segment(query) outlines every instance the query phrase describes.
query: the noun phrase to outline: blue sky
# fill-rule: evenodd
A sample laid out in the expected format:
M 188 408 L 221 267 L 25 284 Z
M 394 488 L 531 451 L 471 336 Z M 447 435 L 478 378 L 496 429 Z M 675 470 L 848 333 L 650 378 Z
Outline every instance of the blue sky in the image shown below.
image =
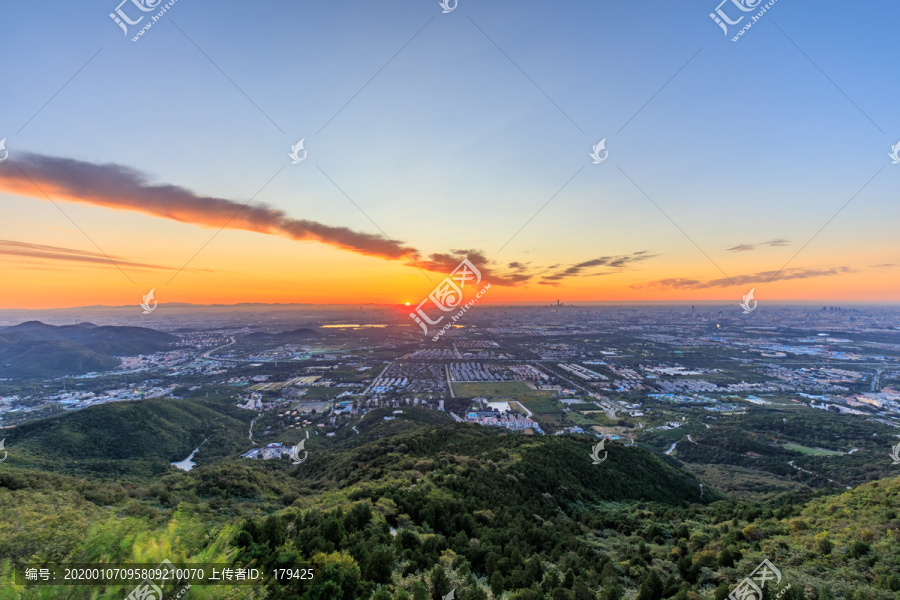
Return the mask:
M 896 28 L 900 7 L 886 0 L 867 4 L 778 2 L 735 44 L 708 18 L 716 2 L 529 2 L 483 3 L 462 0 L 451 14 L 442 14 L 437 2 L 207 2 L 180 0 L 135 44 L 107 17 L 117 2 L 3 5 L 0 31 L 7 54 L 1 66 L 0 131 L 12 156 L 25 152 L 134 167 L 160 183 L 183 186 L 200 195 L 245 201 L 277 175 L 256 199 L 294 216 L 375 234 L 381 231 L 426 253 L 479 248 L 493 261 L 530 261 L 535 270 L 642 251 L 657 255 L 616 284 L 623 289 L 657 279 L 662 270 L 674 277 L 713 279 L 722 275 L 694 243 L 730 276 L 778 269 L 876 173 L 876 177 L 790 264 L 812 270 L 845 265 L 870 282 L 870 265 L 898 263 L 896 239 L 898 166 L 886 155 L 900 138 L 897 104 Z M 199 247 L 210 235 L 146 215 L 66 203 L 67 212 L 109 253 L 133 255 L 136 234 L 152 247 L 171 247 L 173 264 Z M 47 202 L 0 193 L 2 239 L 87 247 Z M 232 246 L 253 245 L 247 234 L 227 232 L 204 252 L 211 265 Z M 609 296 L 589 277 L 567 282 L 578 297 Z M 790 240 L 790 245 L 736 253 L 727 248 L 776 239 Z M 590 164 L 590 147 L 604 137 L 611 157 L 601 165 Z M 302 137 L 310 158 L 295 169 L 286 153 Z M 501 253 L 499 248 L 556 193 L 560 192 Z M 877 288 L 880 299 L 896 298 L 897 284 Z M 415 270 L 392 270 L 385 277 L 419 278 Z M 796 286 L 782 290 L 785 298 L 802 297 Z M 836 292 L 847 285 L 830 275 Z M 349 202 L 328 176 L 367 214 Z

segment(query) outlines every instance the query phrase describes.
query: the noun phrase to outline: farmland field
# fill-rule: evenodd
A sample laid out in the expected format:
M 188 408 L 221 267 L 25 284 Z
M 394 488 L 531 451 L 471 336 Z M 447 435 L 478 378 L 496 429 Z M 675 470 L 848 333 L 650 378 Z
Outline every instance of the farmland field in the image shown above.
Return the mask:
M 454 393 L 458 397 L 484 397 L 491 398 L 510 397 L 519 400 L 542 400 L 554 397 L 554 393 L 533 390 L 521 382 L 453 382 Z
M 833 451 L 820 448 L 811 448 L 795 444 L 784 444 L 783 447 L 788 450 L 799 452 L 803 454 L 818 456 L 835 456 L 844 454 L 843 452 Z

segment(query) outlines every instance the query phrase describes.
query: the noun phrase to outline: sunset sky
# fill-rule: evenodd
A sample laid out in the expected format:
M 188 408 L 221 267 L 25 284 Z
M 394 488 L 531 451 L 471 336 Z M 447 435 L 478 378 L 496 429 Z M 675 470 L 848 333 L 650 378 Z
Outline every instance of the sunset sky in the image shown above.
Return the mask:
M 763 300 L 900 301 L 900 167 L 888 156 L 900 139 L 897 33 L 900 5 L 884 0 L 865 4 L 776 2 L 736 43 L 730 38 L 758 11 L 740 12 L 730 0 L 721 10 L 744 21 L 724 34 L 709 16 L 719 2 L 460 2 L 446 15 L 436 1 L 271 3 L 177 1 L 136 43 L 130 40 L 164 5 L 143 13 L 129 0 L 120 9 L 132 18 L 147 15 L 125 35 L 109 16 L 120 0 L 92 0 L 82 3 L 6 3 L 0 10 L 4 58 L 0 65 L 0 139 L 6 138 L 0 165 L 0 309 L 137 304 L 152 287 L 159 302 L 419 303 L 467 254 L 493 284 L 483 302 L 739 300 L 752 287 Z M 607 160 L 593 165 L 591 147 L 606 138 Z M 293 165 L 288 153 L 302 137 L 307 158 Z

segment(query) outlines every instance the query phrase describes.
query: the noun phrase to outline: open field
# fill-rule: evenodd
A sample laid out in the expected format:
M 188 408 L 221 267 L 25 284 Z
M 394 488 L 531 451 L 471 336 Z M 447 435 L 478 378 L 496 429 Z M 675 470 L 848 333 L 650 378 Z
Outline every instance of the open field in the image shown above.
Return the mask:
M 249 389 L 255 391 L 271 391 L 280 389 L 284 386 L 284 382 L 278 382 L 276 383 L 264 383 L 252 385 Z
M 601 411 L 592 412 L 591 414 L 586 414 L 574 411 L 566 412 L 564 419 L 566 422 L 578 425 L 586 425 L 615 426 L 617 421 L 608 419 L 605 413 Z
M 272 382 L 257 384 L 250 387 L 251 390 L 258 391 L 273 391 L 282 389 L 293 385 L 310 384 L 321 378 L 320 376 L 304 376 L 302 377 L 296 377 L 287 381 L 279 382 Z
M 536 415 L 541 416 L 551 416 L 558 419 L 562 417 L 561 405 L 551 398 L 537 398 L 533 399 L 519 399 L 522 404 Z
M 453 382 L 454 393 L 458 397 L 514 398 L 518 400 L 546 400 L 554 397 L 554 393 L 534 390 L 531 389 L 522 382 Z M 535 409 L 529 405 L 530 410 Z
M 303 397 L 304 400 L 331 400 L 341 393 L 348 390 L 346 388 L 332 387 L 308 387 Z
M 307 401 L 303 402 L 299 402 L 291 406 L 291 410 L 296 410 L 302 413 L 304 412 L 308 412 L 312 410 L 319 412 L 326 410 L 329 406 L 329 402 L 314 402 Z
M 846 453 L 818 448 L 811 448 L 795 444 L 784 444 L 783 447 L 788 450 L 794 451 L 809 455 L 818 456 L 836 456 L 845 454 Z

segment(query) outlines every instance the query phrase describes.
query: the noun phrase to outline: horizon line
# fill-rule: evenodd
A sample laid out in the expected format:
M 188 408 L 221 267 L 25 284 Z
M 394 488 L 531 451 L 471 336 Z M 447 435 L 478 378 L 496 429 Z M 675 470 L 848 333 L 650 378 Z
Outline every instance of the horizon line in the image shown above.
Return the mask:
M 499 308 L 507 306 L 559 307 L 584 307 L 610 305 L 628 305 L 632 306 L 655 305 L 682 305 L 700 306 L 740 304 L 731 299 L 723 300 L 698 300 L 694 301 L 674 300 L 590 300 L 562 302 L 558 305 L 553 301 L 546 302 L 532 301 L 525 301 L 498 303 L 482 303 L 483 307 Z M 347 307 L 400 308 L 413 307 L 404 303 L 304 303 L 300 302 L 286 303 L 243 302 L 228 304 L 215 303 L 209 304 L 202 304 L 183 302 L 170 302 L 159 305 L 174 308 L 233 308 L 249 306 L 290 307 Z M 818 306 L 823 306 L 835 303 L 858 306 L 900 306 L 900 300 L 890 301 L 871 301 L 824 299 L 816 301 L 806 300 L 784 300 L 775 299 L 766 301 L 766 305 Z M 132 309 L 140 304 L 128 304 L 126 305 L 96 305 L 38 308 L 15 307 L 7 308 L 0 308 L 0 312 L 25 311 L 93 310 L 106 309 Z

